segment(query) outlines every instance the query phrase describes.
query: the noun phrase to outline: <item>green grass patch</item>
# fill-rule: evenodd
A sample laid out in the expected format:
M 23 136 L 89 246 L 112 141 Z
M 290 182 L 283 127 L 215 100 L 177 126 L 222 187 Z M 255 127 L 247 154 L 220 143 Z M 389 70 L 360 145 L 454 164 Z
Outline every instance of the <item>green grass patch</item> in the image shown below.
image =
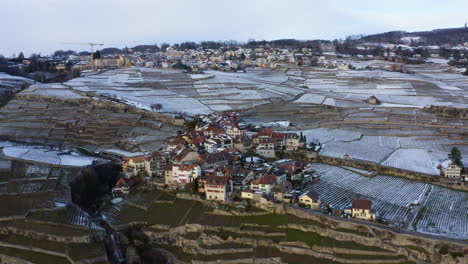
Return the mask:
M 320 258 L 318 258 L 308 255 L 291 254 L 287 253 L 281 253 L 280 256 L 283 262 L 290 264 L 301 264 L 306 263 L 335 264 L 340 264 L 342 263 L 338 262 L 328 259 Z
M 162 201 L 174 201 L 176 198 L 176 196 L 172 194 L 165 192 L 161 192 L 160 190 L 160 195 L 157 200 Z
M 316 220 L 304 218 L 301 218 L 291 214 L 287 214 L 286 216 L 286 220 L 288 224 L 310 225 L 316 226 L 322 228 L 326 228 L 326 225 Z
M 97 242 L 99 243 L 73 243 L 68 245 L 68 256 L 75 261 L 83 260 L 88 259 L 92 259 L 101 256 L 106 256 L 106 254 L 105 247 L 103 242 L 101 243 Z
M 133 222 L 147 222 L 148 218 L 148 212 L 143 209 L 129 204 L 124 204 L 121 208 L 119 212 L 113 218 L 120 222 L 125 224 Z
M 51 224 L 45 223 L 38 223 L 22 220 L 11 220 L 9 221 L 0 221 L 0 225 L 5 226 L 9 226 L 24 230 L 43 233 L 59 236 L 85 236 L 90 234 L 92 232 L 89 230 L 83 229 L 71 226 L 68 227 Z
M 367 232 L 365 232 L 357 230 L 345 228 L 338 228 L 333 230 L 340 232 L 350 233 L 366 237 L 374 237 L 371 233 Z
M 251 245 L 242 244 L 238 243 L 228 242 L 230 243 L 225 243 L 214 245 L 203 245 L 202 247 L 206 249 L 229 249 L 236 248 L 234 249 L 245 248 L 251 248 Z
M 33 239 L 29 237 L 13 234 L 9 234 L 7 235 L 0 235 L 0 241 L 11 244 L 13 244 L 21 246 L 30 247 L 52 251 L 62 253 L 66 253 L 67 244 L 46 240 L 39 240 Z
M 345 259 L 364 260 L 392 260 L 405 259 L 407 258 L 403 255 L 373 255 L 353 254 L 345 254 L 335 253 L 334 256 Z
M 385 252 L 389 252 L 386 250 L 378 247 L 362 245 L 357 243 L 353 241 L 340 241 L 329 237 L 325 237 L 318 234 L 314 232 L 306 232 L 294 229 L 289 228 L 285 230 L 287 235 L 287 241 L 302 241 L 311 246 L 322 246 L 340 248 L 345 248 L 349 249 L 370 251 Z
M 180 225 L 188 223 L 192 223 L 198 221 L 202 216 L 206 209 L 200 202 L 190 200 L 176 199 L 173 204 L 163 203 L 153 203 L 150 207 L 148 211 L 148 220 L 149 224 L 157 224 L 170 225 L 174 227 Z
M 33 263 L 42 264 L 48 264 L 52 263 L 57 264 L 71 264 L 70 261 L 66 258 L 47 254 L 31 251 L 20 249 L 0 246 L 0 254 L 8 255 L 8 256 L 20 258 L 31 262 Z
M 268 226 L 258 226 L 242 225 L 241 230 L 246 231 L 258 231 L 268 233 L 277 233 L 284 232 L 284 228 L 280 228 Z

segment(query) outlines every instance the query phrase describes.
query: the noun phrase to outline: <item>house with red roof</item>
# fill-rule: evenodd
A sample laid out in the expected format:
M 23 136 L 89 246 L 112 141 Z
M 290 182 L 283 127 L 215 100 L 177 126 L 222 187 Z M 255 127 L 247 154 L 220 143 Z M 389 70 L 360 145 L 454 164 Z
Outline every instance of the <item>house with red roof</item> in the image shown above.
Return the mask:
M 376 214 L 374 210 L 372 210 L 372 201 L 365 199 L 354 199 L 352 203 L 351 214 L 352 217 L 354 218 L 371 221 L 375 221 L 376 217 Z
M 259 178 L 252 181 L 250 185 L 251 189 L 251 190 L 264 192 L 265 194 L 269 194 L 277 183 L 277 180 L 275 175 L 269 174 L 265 174 Z
M 225 202 L 228 196 L 228 193 L 230 189 L 228 185 L 229 181 L 229 177 L 227 176 L 221 176 L 214 175 L 206 177 L 204 185 L 205 193 L 207 201 L 208 200 L 213 200 Z

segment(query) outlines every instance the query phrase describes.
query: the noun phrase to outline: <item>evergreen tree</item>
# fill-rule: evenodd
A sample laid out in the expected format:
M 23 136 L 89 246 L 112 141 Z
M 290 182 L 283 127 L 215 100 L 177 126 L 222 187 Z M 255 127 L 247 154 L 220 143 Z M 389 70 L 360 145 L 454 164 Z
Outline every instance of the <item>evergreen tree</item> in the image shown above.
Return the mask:
M 24 56 L 23 52 L 20 52 L 20 53 L 17 58 L 19 59 L 17 60 L 24 60 L 25 57 Z
M 457 165 L 462 166 L 462 165 L 461 158 L 462 160 L 461 154 L 458 148 L 457 147 L 453 147 L 448 155 L 449 159 L 456 163 Z

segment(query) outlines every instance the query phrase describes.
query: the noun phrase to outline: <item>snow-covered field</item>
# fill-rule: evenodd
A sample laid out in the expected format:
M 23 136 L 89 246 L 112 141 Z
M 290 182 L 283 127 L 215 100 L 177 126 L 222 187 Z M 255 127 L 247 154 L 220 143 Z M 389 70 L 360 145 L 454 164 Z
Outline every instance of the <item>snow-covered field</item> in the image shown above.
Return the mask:
M 360 101 L 372 95 L 376 96 L 384 103 L 379 107 L 408 107 L 421 108 L 430 105 L 443 105 L 466 108 L 467 104 L 458 98 L 468 97 L 468 77 L 462 75 L 458 73 L 448 73 L 440 71 L 434 72 L 434 69 L 445 68 L 439 64 L 435 64 L 439 66 L 411 66 L 413 71 L 420 72 L 417 74 L 411 74 L 378 70 L 368 71 L 370 70 L 326 70 L 306 72 L 292 71 L 287 71 L 290 76 L 306 76 L 304 83 L 310 92 L 305 94 L 294 102 L 301 103 L 335 105 L 330 101 L 333 99 L 342 99 L 354 101 Z M 367 61 L 365 67 L 382 67 L 386 64 L 376 61 Z M 423 70 L 426 68 L 430 68 L 434 67 L 433 71 L 427 72 Z M 327 98 L 320 102 L 321 97 Z M 420 84 L 414 87 L 414 83 Z
M 417 182 L 401 178 L 386 176 L 377 176 L 369 178 L 350 171 L 346 169 L 329 165 L 314 163 L 312 167 L 320 177 L 319 181 L 308 186 L 308 190 L 313 190 L 318 193 L 321 200 L 334 208 L 344 208 L 351 205 L 353 198 L 364 198 L 372 201 L 372 209 L 376 210 L 377 216 L 390 221 L 398 219 L 404 219 L 410 228 L 416 231 L 436 235 L 442 235 L 450 237 L 464 239 L 468 239 L 468 193 L 449 189 L 425 183 Z M 421 205 L 418 215 L 411 215 L 414 205 Z
M 79 167 L 91 165 L 93 161 L 98 160 L 93 157 L 84 156 L 74 152 L 68 151 L 62 151 L 54 149 L 44 147 L 36 146 L 19 146 L 7 146 L 2 149 L 3 155 L 7 158 L 30 161 L 35 162 L 46 164 L 66 166 L 75 167 Z M 34 171 L 29 172 L 34 174 Z
M 13 76 L 3 72 L 0 72 L 0 85 L 7 87 L 16 88 L 20 87 L 22 84 L 26 84 L 31 85 L 35 83 L 35 81 L 31 79 L 26 78 L 17 76 Z
M 251 108 L 261 104 L 269 103 L 271 98 L 288 96 L 291 98 L 303 91 L 286 85 L 281 85 L 289 79 L 283 71 L 274 72 L 266 70 L 256 69 L 243 73 L 229 73 L 213 71 L 209 71 L 205 74 L 191 75 L 176 71 L 136 68 L 125 69 L 109 71 L 102 73 L 78 78 L 68 81 L 64 85 L 76 90 L 95 92 L 100 95 L 121 100 L 126 103 L 137 107 L 149 110 L 151 105 L 155 103 L 162 104 L 161 112 L 173 113 L 204 114 L 216 111 L 223 111 L 235 109 Z M 267 94 L 263 91 L 272 91 Z M 62 92 L 62 96 L 67 96 Z
M 440 172 L 437 166 L 447 159 L 448 153 L 451 147 L 448 145 L 459 143 L 459 148 L 463 154 L 468 154 L 468 149 L 463 145 L 463 141 L 456 141 L 445 139 L 440 139 L 423 140 L 417 137 L 376 136 L 363 136 L 358 132 L 339 129 L 322 128 L 308 130 L 294 131 L 298 133 L 302 132 L 306 137 L 308 142 L 321 143 L 322 145 L 321 155 L 339 158 L 343 158 L 345 154 L 349 155 L 350 159 L 364 160 L 391 167 L 433 175 L 439 175 Z
M 398 149 L 387 159 L 380 164 L 391 167 L 424 173 L 434 175 L 439 175 L 440 171 L 436 167 L 445 159 L 447 159 L 447 153 L 422 149 Z

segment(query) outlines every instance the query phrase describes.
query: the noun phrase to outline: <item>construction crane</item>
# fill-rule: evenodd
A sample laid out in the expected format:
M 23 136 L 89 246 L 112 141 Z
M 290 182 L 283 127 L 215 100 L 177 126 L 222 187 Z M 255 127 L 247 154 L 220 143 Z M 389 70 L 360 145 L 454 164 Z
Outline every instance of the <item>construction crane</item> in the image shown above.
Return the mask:
M 94 43 L 88 42 L 90 43 L 80 42 L 63 42 L 63 44 L 78 45 L 89 45 L 91 48 L 91 64 L 93 71 L 94 69 L 94 46 L 102 46 L 105 44 L 98 43 Z

